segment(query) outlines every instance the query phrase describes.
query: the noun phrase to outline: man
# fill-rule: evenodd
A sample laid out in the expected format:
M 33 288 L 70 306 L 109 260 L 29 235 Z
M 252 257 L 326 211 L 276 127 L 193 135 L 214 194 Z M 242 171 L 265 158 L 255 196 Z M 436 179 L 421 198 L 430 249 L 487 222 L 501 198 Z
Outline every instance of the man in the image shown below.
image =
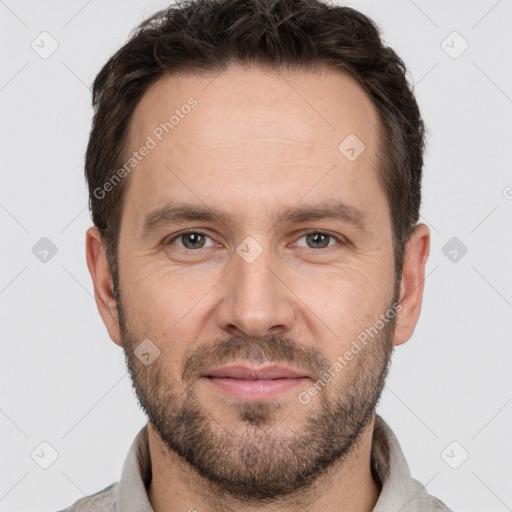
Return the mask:
M 411 337 L 420 314 L 425 266 L 429 251 L 429 229 L 418 222 L 424 141 L 422 120 L 399 56 L 383 45 L 375 24 L 356 10 L 310 0 L 196 0 L 171 7 L 146 20 L 104 67 L 94 81 L 94 120 L 86 156 L 86 171 L 94 226 L 87 231 L 87 260 L 98 308 L 112 340 L 122 347 L 138 399 L 150 422 L 135 437 L 119 482 L 77 502 L 67 510 L 189 512 L 214 511 L 445 511 L 449 509 L 413 479 L 395 436 L 375 410 L 386 378 L 392 351 Z

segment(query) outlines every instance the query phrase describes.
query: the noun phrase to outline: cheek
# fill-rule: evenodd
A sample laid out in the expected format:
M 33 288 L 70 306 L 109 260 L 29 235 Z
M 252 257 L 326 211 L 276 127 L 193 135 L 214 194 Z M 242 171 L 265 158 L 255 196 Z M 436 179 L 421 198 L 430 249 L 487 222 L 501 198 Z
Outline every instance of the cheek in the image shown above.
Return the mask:
M 391 297 L 393 280 L 388 269 L 380 271 L 376 268 L 351 267 L 337 270 L 322 278 L 304 280 L 303 277 L 290 287 L 295 290 L 303 290 L 298 295 L 302 301 L 300 306 L 303 319 L 309 319 L 309 327 L 311 332 L 316 332 L 324 341 L 321 349 L 330 360 L 334 359 L 347 348 L 354 339 L 365 329 L 373 325 L 389 304 Z
M 176 276 L 176 273 L 168 273 L 154 265 L 147 265 L 138 269 L 131 269 L 122 283 L 123 301 L 127 322 L 131 335 L 142 340 L 149 339 L 160 349 L 160 364 L 164 364 L 166 368 L 174 367 L 188 345 L 197 337 L 197 333 L 194 329 L 194 306 L 203 294 L 187 286 L 183 277 Z
M 126 288 L 134 309 L 136 309 L 141 319 L 152 318 L 153 322 L 161 320 L 167 324 L 177 320 L 191 311 L 201 298 L 215 283 L 211 273 L 201 272 L 196 275 L 191 266 L 185 266 L 181 268 L 172 267 L 164 261 L 150 261 L 146 264 L 138 267 L 134 265 L 126 278 Z

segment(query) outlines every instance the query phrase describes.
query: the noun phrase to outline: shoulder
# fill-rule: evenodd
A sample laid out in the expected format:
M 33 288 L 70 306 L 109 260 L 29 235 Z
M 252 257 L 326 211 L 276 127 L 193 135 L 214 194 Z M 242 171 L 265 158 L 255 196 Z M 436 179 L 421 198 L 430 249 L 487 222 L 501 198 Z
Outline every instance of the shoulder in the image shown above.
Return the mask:
M 116 492 L 118 484 L 117 481 L 104 489 L 92 495 L 84 497 L 80 499 L 65 509 L 57 512 L 96 512 L 100 510 L 103 512 L 114 512 L 115 508 L 115 504 Z

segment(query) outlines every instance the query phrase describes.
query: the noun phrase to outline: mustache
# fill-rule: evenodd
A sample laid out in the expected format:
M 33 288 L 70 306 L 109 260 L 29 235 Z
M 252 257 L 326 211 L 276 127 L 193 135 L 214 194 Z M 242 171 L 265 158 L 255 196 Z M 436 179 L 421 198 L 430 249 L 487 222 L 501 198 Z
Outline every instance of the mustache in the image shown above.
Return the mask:
M 319 377 L 329 369 L 329 363 L 325 356 L 316 348 L 302 345 L 288 338 L 271 335 L 263 338 L 254 338 L 235 336 L 214 345 L 210 344 L 203 344 L 195 348 L 184 360 L 182 376 L 183 382 L 191 381 L 205 373 L 208 369 L 236 361 L 243 361 L 261 363 L 286 364 L 298 369 L 306 370 L 314 375 Z

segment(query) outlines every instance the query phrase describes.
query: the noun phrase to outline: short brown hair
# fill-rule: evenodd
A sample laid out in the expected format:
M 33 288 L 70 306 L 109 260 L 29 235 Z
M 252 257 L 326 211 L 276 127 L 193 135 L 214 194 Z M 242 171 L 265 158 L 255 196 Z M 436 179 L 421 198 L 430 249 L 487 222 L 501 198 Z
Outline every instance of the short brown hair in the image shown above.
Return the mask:
M 110 58 L 94 80 L 93 91 L 94 117 L 85 159 L 85 173 L 89 190 L 89 205 L 94 223 L 102 235 L 116 290 L 118 277 L 118 245 L 123 203 L 127 179 L 122 180 L 101 198 L 95 192 L 103 187 L 125 162 L 128 128 L 133 111 L 149 85 L 166 73 L 191 72 L 220 72 L 232 63 L 251 63 L 291 69 L 307 69 L 319 64 L 325 64 L 348 72 L 355 77 L 372 100 L 379 114 L 379 179 L 390 205 L 395 261 L 395 274 L 399 280 L 402 271 L 405 243 L 419 216 L 424 144 L 424 126 L 412 88 L 407 81 L 405 65 L 394 51 L 382 43 L 379 29 L 371 19 L 352 8 L 324 3 L 318 0 L 185 0 L 156 13 L 138 26 L 132 33 L 127 43 Z

